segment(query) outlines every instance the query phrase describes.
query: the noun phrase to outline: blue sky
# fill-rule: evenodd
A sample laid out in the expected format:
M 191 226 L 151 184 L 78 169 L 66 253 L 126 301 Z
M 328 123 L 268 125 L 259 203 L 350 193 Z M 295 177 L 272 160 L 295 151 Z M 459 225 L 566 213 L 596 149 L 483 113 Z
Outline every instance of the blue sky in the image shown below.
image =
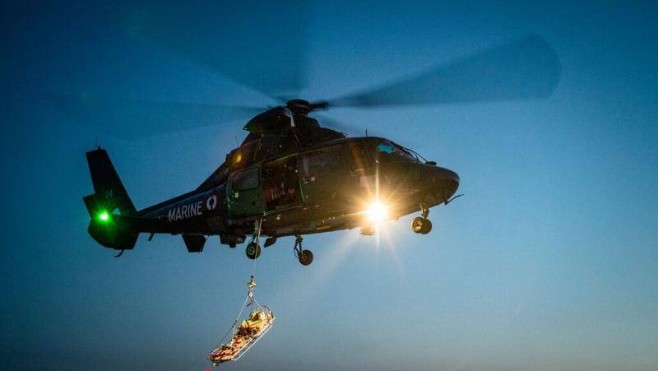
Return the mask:
M 655 145 L 658 138 L 658 30 L 653 2 L 440 2 L 343 2 L 270 5 L 267 11 L 287 19 L 303 19 L 304 33 L 286 43 L 262 43 L 277 34 L 243 19 L 249 12 L 227 4 L 210 6 L 192 1 L 180 21 L 218 31 L 185 47 L 225 59 L 225 68 L 238 74 L 258 68 L 263 76 L 281 76 L 275 63 L 262 66 L 252 50 L 296 55 L 306 74 L 300 96 L 310 99 L 330 98 L 368 88 L 444 64 L 529 34 L 539 34 L 554 48 L 562 64 L 561 80 L 548 99 L 360 110 L 343 108 L 325 114 L 354 127 L 353 137 L 366 132 L 390 138 L 461 174 L 463 199 L 430 211 L 435 230 L 425 236 L 411 234 L 409 216 L 387 226 L 379 241 L 351 231 L 309 236 L 303 241 L 316 255 L 312 265 L 304 268 L 293 258 L 291 237 L 264 251 L 255 266 L 245 258 L 243 245 L 232 250 L 211 239 L 202 255 L 188 254 L 180 237 L 162 235 L 148 243 L 143 235 L 135 248 L 116 260 L 86 234 L 88 219 L 81 197 L 92 192 L 84 153 L 99 143 L 108 150 L 135 205 L 142 208 L 197 187 L 244 135 L 241 128 L 248 118 L 185 111 L 155 104 L 150 117 L 121 99 L 257 106 L 273 105 L 275 101 L 161 44 L 132 37 L 158 6 L 22 2 L 2 5 L 0 162 L 3 170 L 1 339 L 2 361 L 9 369 L 99 369 L 188 370 L 209 367 L 205 357 L 232 323 L 244 298 L 248 277 L 255 269 L 259 302 L 269 305 L 278 317 L 275 327 L 239 363 L 222 365 L 228 369 L 347 370 L 654 370 L 658 368 L 658 249 L 658 150 Z M 119 116 L 81 118 L 74 108 L 46 98 L 51 93 L 79 96 L 102 95 L 125 103 Z M 260 40 L 256 49 L 237 47 L 245 40 Z

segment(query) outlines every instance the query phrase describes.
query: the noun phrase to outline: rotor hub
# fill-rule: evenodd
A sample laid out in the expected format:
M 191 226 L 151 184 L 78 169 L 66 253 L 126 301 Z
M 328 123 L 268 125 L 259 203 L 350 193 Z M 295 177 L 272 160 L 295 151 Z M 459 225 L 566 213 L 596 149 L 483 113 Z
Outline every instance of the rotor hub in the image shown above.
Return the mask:
M 300 99 L 292 99 L 287 102 L 286 106 L 294 115 L 298 115 L 305 116 L 309 113 L 316 110 L 326 109 L 328 107 L 328 103 L 326 101 L 322 101 L 311 103 L 306 100 Z
M 308 101 L 301 99 L 293 99 L 286 102 L 286 106 L 293 114 L 297 115 L 301 115 L 305 116 L 306 115 L 313 110 L 310 103 Z

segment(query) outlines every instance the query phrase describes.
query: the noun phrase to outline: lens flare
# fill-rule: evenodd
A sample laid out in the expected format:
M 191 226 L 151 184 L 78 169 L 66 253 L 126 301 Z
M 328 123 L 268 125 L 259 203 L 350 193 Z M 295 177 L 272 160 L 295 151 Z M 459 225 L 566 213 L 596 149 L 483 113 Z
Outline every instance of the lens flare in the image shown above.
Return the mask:
M 377 224 L 385 220 L 388 216 L 388 209 L 384 204 L 379 201 L 374 201 L 366 210 L 366 215 L 370 222 L 374 224 Z

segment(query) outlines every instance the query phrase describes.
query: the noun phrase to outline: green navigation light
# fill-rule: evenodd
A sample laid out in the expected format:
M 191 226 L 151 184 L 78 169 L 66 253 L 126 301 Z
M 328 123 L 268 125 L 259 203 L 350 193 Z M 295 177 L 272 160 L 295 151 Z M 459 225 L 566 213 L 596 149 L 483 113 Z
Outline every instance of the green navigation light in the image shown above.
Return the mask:
M 110 220 L 110 216 L 108 212 L 106 211 L 104 211 L 99 214 L 99 220 L 103 222 L 106 222 Z

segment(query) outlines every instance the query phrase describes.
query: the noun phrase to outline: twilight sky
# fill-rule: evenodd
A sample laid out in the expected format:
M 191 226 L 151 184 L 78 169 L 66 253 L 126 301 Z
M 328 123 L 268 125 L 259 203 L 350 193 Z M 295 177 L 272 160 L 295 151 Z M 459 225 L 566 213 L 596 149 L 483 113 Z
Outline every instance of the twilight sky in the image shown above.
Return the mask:
M 1 252 L 0 363 L 8 370 L 201 370 L 210 366 L 205 357 L 231 325 L 243 301 L 250 273 L 256 272 L 256 297 L 278 315 L 273 329 L 241 361 L 220 366 L 231 370 L 658 370 L 658 84 L 658 7 L 651 1 L 560 2 L 366 1 L 240 3 L 196 0 L 165 7 L 152 2 L 9 1 L 1 4 L 0 69 L 0 161 L 3 175 Z M 197 187 L 245 134 L 241 129 L 250 113 L 230 114 L 216 105 L 260 107 L 277 104 L 271 97 L 330 98 L 367 89 L 469 56 L 528 35 L 540 35 L 554 48 L 562 67 L 556 91 L 546 99 L 462 103 L 377 109 L 337 109 L 322 114 L 349 126 L 353 137 L 367 132 L 392 139 L 461 174 L 460 200 L 431 210 L 433 233 L 423 236 L 410 232 L 411 215 L 387 224 L 380 238 L 360 236 L 357 230 L 307 236 L 303 243 L 316 255 L 312 266 L 302 267 L 292 255 L 293 238 L 282 238 L 253 264 L 244 256 L 244 245 L 232 250 L 211 238 L 202 254 L 188 254 L 180 236 L 141 236 L 135 249 L 116 259 L 87 235 L 88 217 L 81 198 L 93 191 L 84 154 L 98 143 L 107 149 L 134 203 L 140 209 Z

